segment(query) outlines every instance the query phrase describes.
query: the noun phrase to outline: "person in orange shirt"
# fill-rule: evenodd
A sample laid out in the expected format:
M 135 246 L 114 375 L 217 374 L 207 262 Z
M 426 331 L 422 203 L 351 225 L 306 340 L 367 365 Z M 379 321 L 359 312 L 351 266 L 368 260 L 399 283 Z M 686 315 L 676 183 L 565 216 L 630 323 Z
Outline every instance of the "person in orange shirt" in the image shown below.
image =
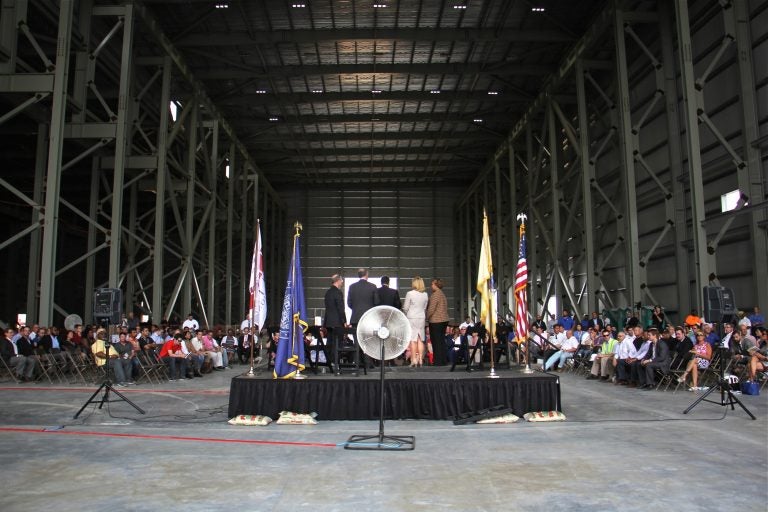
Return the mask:
M 685 318 L 685 322 L 686 326 L 693 327 L 697 326 L 702 323 L 701 319 L 698 315 L 696 309 L 692 309 L 690 314 Z

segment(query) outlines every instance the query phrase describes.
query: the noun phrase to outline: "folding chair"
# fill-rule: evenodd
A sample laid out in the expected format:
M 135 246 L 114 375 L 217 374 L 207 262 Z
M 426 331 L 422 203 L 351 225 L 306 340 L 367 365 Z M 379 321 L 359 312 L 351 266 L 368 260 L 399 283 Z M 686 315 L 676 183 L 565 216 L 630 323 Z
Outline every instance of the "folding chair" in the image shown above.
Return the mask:
M 316 375 L 320 366 L 328 367 L 333 374 L 334 370 L 331 356 L 326 344 L 326 340 L 318 333 L 315 344 L 306 346 L 306 354 L 311 368 Z M 324 361 L 320 359 L 322 354 L 324 360 Z
M 74 382 L 70 381 L 70 383 L 77 384 L 81 380 L 83 385 L 87 385 L 89 381 L 86 376 L 87 375 L 90 363 L 86 357 L 82 353 L 78 352 L 73 353 L 65 352 L 65 356 L 68 360 L 68 366 L 70 370 L 69 374 L 73 377 Z
M 4 373 L 8 373 L 8 374 L 15 383 L 20 383 L 20 381 L 17 377 L 13 367 L 8 364 L 3 358 L 0 358 L 1 365 L 0 366 L 0 376 Z

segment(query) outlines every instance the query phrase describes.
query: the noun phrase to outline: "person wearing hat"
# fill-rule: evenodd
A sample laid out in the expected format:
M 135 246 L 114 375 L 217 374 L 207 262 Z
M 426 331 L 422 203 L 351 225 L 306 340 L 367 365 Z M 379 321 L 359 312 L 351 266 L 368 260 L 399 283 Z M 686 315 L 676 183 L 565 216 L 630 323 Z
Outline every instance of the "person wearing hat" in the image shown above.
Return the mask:
M 199 323 L 194 318 L 191 312 L 187 314 L 187 318 L 182 324 L 182 328 L 190 330 L 196 333 L 199 328 Z
M 94 360 L 97 366 L 102 367 L 108 363 L 108 368 L 112 370 L 114 374 L 114 379 L 117 387 L 122 387 L 127 385 L 128 379 L 126 375 L 125 368 L 120 358 L 120 356 L 116 350 L 110 350 L 107 358 L 107 333 L 105 329 L 101 328 L 97 330 L 95 342 L 91 345 L 91 350 L 94 356 Z

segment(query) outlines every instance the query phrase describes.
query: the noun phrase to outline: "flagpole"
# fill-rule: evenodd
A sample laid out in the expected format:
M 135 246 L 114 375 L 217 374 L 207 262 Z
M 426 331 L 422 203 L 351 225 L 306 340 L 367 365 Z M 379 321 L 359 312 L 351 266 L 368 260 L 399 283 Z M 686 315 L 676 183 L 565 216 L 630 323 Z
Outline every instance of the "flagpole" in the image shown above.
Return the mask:
M 254 348 L 256 341 L 256 327 L 254 323 L 255 317 L 255 312 L 256 298 L 259 294 L 259 280 L 257 275 L 255 286 L 255 291 L 250 293 L 250 301 L 251 305 L 250 314 L 251 339 L 250 348 L 250 369 L 247 375 L 252 378 L 255 375 L 254 370 Z M 261 251 L 260 242 L 260 220 L 258 217 L 255 230 L 255 238 L 257 246 L 257 250 Z M 253 254 L 256 259 L 260 258 L 260 254 Z M 258 261 L 257 259 L 257 272 L 258 270 Z
M 516 322 L 515 329 L 517 336 L 518 343 L 525 343 L 525 367 L 521 372 L 529 374 L 534 372 L 531 366 L 531 339 L 528 335 L 527 323 L 518 321 L 518 313 L 528 315 L 527 308 L 525 312 L 520 312 L 520 298 L 517 291 L 517 278 L 515 278 L 515 318 Z M 525 221 L 528 217 L 523 213 L 519 213 L 516 219 L 520 221 L 519 237 L 521 249 L 518 258 L 518 264 L 521 255 L 525 257 L 523 249 L 523 238 L 525 235 Z M 527 287 L 528 272 L 526 263 L 526 285 Z M 524 336 L 522 340 L 519 337 Z
M 291 333 L 291 337 L 293 350 L 292 354 L 298 354 L 297 350 L 304 350 L 303 343 L 303 338 L 298 341 L 299 348 L 297 349 L 297 321 L 296 314 L 292 314 Z M 303 225 L 297 221 L 294 225 L 295 231 L 293 249 L 294 256 L 296 252 L 296 241 L 299 236 Z M 292 276 L 291 281 L 293 284 L 291 293 L 296 294 L 297 287 L 296 280 L 296 265 L 291 265 L 291 272 Z M 306 376 L 302 374 L 300 365 L 297 361 L 297 369 L 294 378 L 299 380 L 306 379 Z M 293 300 L 292 303 L 295 305 L 297 301 Z

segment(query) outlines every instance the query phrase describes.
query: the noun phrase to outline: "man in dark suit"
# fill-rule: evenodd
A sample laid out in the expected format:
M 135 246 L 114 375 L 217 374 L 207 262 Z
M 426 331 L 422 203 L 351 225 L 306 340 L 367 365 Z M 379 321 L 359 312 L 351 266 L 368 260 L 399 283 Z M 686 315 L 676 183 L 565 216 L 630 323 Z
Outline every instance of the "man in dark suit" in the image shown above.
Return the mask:
M 381 286 L 377 290 L 375 298 L 375 305 L 382 305 L 391 306 L 397 309 L 401 309 L 402 305 L 401 300 L 397 291 L 389 288 L 390 277 L 386 276 L 382 276 L 381 281 Z
M 650 390 L 654 388 L 655 377 L 654 373 L 657 368 L 666 374 L 669 370 L 671 360 L 668 345 L 664 342 L 659 342 L 659 334 L 657 328 L 650 328 L 647 333 L 648 339 L 651 343 L 651 347 L 649 348 L 645 358 L 641 360 L 640 365 L 639 372 L 640 389 Z
M 357 324 L 364 313 L 370 309 L 375 305 L 376 286 L 368 281 L 368 273 L 367 269 L 358 269 L 359 281 L 349 286 L 347 304 L 352 311 L 350 321 L 353 328 L 356 328 Z
M 360 342 L 357 339 L 357 324 L 364 313 L 376 305 L 376 294 L 377 290 L 376 286 L 368 281 L 368 270 L 362 268 L 358 270 L 359 281 L 349 286 L 347 304 L 352 311 L 350 320 L 353 336 L 358 347 Z M 373 368 L 373 360 L 368 356 L 366 356 L 369 368 Z
M 342 288 L 343 284 L 343 279 L 338 273 L 331 277 L 332 282 L 324 297 L 325 316 L 323 324 L 327 331 L 328 348 L 334 355 L 334 363 L 337 375 L 339 372 L 339 354 L 336 349 L 343 341 L 345 333 L 346 322 L 346 318 Z

